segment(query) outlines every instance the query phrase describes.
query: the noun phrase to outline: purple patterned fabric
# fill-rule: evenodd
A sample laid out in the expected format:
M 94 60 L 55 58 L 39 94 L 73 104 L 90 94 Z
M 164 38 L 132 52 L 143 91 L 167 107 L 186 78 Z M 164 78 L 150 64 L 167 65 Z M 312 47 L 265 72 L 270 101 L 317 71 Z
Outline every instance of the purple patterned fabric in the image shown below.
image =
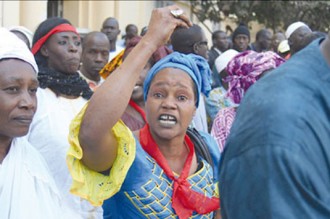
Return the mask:
M 256 82 L 265 71 L 270 70 L 277 67 L 286 61 L 275 53 L 271 51 L 263 52 L 260 53 L 250 50 L 237 54 L 228 64 L 226 69 L 228 76 L 223 80 L 228 83 L 228 91 L 227 95 L 234 101 L 232 102 L 239 104 L 245 93 L 250 86 Z
M 236 114 L 236 107 L 228 107 L 220 110 L 219 111 L 216 116 L 213 123 L 211 131 L 211 135 L 213 136 L 217 143 L 219 147 L 220 153 L 222 153 L 224 149 L 227 137 L 229 136 L 230 132 L 230 130 L 234 121 Z

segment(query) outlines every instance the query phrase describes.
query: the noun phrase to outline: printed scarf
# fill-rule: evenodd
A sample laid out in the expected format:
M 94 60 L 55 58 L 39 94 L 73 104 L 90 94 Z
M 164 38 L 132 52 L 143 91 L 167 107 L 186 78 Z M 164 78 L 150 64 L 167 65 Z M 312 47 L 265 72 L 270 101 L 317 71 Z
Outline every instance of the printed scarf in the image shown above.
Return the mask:
M 165 158 L 160 151 L 158 146 L 152 137 L 149 129 L 149 125 L 147 124 L 140 130 L 140 142 L 144 150 L 151 156 L 155 159 L 159 166 L 163 169 L 165 173 L 170 179 L 174 181 L 173 186 L 172 202 L 172 206 L 176 213 L 180 219 L 184 219 L 188 218 L 192 215 L 194 211 L 200 214 L 206 214 L 219 209 L 220 205 L 219 199 L 215 197 L 208 197 L 201 193 L 195 191 L 190 188 L 191 186 L 187 179 L 189 175 L 189 171 L 191 166 L 194 153 L 194 145 L 187 134 L 184 139 L 189 148 L 189 153 L 184 165 L 184 167 L 181 174 L 178 178 L 174 176 L 173 172 L 169 166 Z

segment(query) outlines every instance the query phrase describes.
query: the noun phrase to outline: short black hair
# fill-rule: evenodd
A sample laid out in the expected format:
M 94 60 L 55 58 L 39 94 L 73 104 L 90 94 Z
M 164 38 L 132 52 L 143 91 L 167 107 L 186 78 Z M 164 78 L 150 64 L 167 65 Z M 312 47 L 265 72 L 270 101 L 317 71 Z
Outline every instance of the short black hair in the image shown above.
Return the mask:
M 267 33 L 270 33 L 270 31 L 266 29 L 263 29 L 259 30 L 256 34 L 256 40 L 257 40 L 263 37 L 264 35 L 265 37 Z
M 175 30 L 171 36 L 171 43 L 173 47 L 173 50 L 184 54 L 194 53 L 193 46 L 196 43 L 202 40 L 201 38 L 202 38 L 203 31 L 201 27 L 195 24 L 193 26 L 187 29 L 188 28 L 179 28 L 175 29 Z
M 212 34 L 212 40 L 215 40 L 217 36 L 217 35 L 222 33 L 226 34 L 227 33 L 221 30 L 216 30 L 218 31 L 214 31 Z
M 138 27 L 134 24 L 128 24 L 125 28 L 125 32 L 127 33 L 130 27 L 131 29 L 133 27 L 134 29 L 135 27 L 138 32 Z

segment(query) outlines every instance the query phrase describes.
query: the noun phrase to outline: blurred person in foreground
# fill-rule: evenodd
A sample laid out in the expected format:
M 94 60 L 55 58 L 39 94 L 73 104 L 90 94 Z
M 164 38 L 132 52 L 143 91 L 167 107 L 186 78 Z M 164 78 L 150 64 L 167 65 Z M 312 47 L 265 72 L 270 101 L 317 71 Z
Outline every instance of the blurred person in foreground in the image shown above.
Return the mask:
M 245 96 L 238 109 L 222 158 L 220 168 L 220 179 L 221 209 L 223 218 L 244 218 L 248 219 L 263 218 L 285 218 L 290 219 L 307 218 L 328 219 L 330 214 L 330 116 L 330 32 L 327 37 L 317 39 L 289 59 L 286 63 L 269 73 L 253 86 Z

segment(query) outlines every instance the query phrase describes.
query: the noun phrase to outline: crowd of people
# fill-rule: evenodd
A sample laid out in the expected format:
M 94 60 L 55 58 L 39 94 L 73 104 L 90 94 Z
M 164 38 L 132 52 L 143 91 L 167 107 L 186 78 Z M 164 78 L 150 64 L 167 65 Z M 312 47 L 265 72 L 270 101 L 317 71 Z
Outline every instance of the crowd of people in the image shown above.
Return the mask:
M 0 151 L 0 217 L 9 219 L 42 218 L 126 219 L 131 218 L 213 218 L 217 219 L 258 218 L 329 218 L 330 210 L 330 35 L 310 28 L 307 24 L 299 21 L 290 24 L 284 32 L 273 32 L 266 28 L 260 29 L 252 43 L 249 27 L 241 23 L 230 35 L 225 31 L 217 30 L 212 33 L 212 45 L 209 49 L 205 31 L 198 25 L 192 23 L 180 7 L 173 5 L 153 10 L 149 23 L 140 32 L 135 24 L 126 25 L 124 38 L 117 40 L 120 32 L 118 19 L 112 17 L 106 18 L 98 31 L 93 31 L 82 37 L 68 19 L 49 18 L 40 23 L 34 32 L 20 26 L 0 28 Z

